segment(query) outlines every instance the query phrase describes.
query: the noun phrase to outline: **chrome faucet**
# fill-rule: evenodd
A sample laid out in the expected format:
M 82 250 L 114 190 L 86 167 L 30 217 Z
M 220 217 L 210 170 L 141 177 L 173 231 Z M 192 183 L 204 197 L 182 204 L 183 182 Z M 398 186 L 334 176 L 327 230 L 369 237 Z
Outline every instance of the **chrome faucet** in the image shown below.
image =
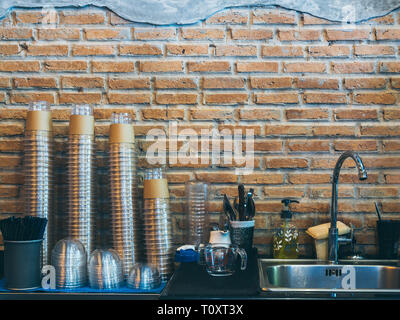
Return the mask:
M 336 164 L 333 172 L 332 183 L 332 192 L 330 212 L 331 218 L 331 223 L 329 231 L 328 244 L 328 258 L 329 262 L 336 264 L 338 263 L 338 249 L 339 243 L 352 241 L 351 239 L 343 238 L 339 238 L 337 226 L 337 211 L 338 183 L 340 172 L 343 162 L 349 157 L 353 159 L 356 164 L 358 171 L 359 179 L 363 180 L 367 179 L 367 172 L 361 159 L 358 154 L 352 151 L 345 151 L 339 158 Z

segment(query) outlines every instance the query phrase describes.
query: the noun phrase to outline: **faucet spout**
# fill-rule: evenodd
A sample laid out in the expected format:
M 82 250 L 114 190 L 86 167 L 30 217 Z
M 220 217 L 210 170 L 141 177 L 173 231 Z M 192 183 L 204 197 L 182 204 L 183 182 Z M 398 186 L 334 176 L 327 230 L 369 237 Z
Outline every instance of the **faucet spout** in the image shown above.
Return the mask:
M 348 158 L 352 158 L 354 161 L 358 170 L 358 175 L 360 180 L 364 180 L 367 179 L 367 172 L 363 163 L 361 159 L 358 154 L 352 151 L 346 151 L 338 159 L 333 172 L 332 183 L 332 192 L 330 212 L 331 218 L 331 223 L 329 231 L 328 244 L 328 258 L 331 263 L 337 264 L 338 260 L 338 245 L 339 239 L 337 225 L 337 209 L 338 187 L 338 182 L 341 168 L 344 162 Z

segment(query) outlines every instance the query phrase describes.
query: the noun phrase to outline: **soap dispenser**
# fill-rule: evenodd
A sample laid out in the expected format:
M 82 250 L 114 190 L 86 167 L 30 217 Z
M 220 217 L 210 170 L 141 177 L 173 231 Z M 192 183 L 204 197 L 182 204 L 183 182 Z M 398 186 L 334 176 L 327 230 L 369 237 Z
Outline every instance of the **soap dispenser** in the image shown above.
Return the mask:
M 299 203 L 299 201 L 289 198 L 285 198 L 281 201 L 284 207 L 281 213 L 282 223 L 279 229 L 276 233 L 273 238 L 273 257 L 276 259 L 294 259 L 298 258 L 299 253 L 298 246 L 298 232 L 295 226 L 291 224 L 292 212 L 289 207 L 290 203 Z

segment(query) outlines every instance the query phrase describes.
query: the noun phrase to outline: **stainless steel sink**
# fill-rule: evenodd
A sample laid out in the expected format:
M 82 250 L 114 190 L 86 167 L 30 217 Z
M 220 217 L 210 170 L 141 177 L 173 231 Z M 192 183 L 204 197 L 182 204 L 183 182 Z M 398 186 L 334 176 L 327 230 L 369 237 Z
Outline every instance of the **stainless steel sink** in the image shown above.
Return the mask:
M 339 264 L 334 265 L 324 261 L 312 260 L 289 260 L 267 259 L 259 259 L 260 286 L 263 291 L 282 292 L 294 292 L 349 293 L 400 293 L 400 265 L 398 260 L 362 260 L 361 261 L 345 260 L 339 261 Z

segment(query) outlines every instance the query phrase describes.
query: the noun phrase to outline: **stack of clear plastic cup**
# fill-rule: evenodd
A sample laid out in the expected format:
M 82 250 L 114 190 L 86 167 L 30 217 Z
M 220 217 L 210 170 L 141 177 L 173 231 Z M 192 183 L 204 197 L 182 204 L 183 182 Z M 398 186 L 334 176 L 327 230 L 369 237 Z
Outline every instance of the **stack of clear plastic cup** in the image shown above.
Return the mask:
M 138 194 L 137 187 L 138 183 L 136 170 L 137 162 L 137 153 L 135 147 L 133 133 L 132 123 L 129 114 L 123 113 L 112 113 L 110 133 L 110 179 L 112 218 L 111 216 L 113 248 L 117 251 L 123 262 L 124 277 L 127 279 L 130 270 L 135 262 L 139 261 L 141 257 L 141 248 L 143 240 L 140 236 L 138 228 L 140 224 L 136 199 Z
M 66 238 L 57 242 L 52 251 L 51 263 L 55 267 L 56 273 L 56 287 L 64 289 L 73 289 L 86 286 L 87 282 L 87 255 L 84 247 L 80 241 L 70 238 Z
M 154 197 L 149 199 L 147 196 L 146 186 L 150 186 L 153 181 L 156 185 L 159 180 L 165 180 L 164 172 L 162 168 L 153 168 L 145 170 L 144 183 L 144 204 L 143 227 L 144 231 L 147 263 L 156 266 L 160 274 L 162 281 L 166 281 L 172 276 L 174 269 L 174 255 L 173 240 L 169 202 L 169 197 L 158 197 L 157 192 L 158 192 L 157 187 L 152 190 Z
M 187 223 L 186 230 L 186 244 L 191 244 L 195 245 L 204 244 L 208 242 L 209 238 L 209 234 L 208 203 L 208 186 L 206 183 L 193 181 L 189 181 L 185 184 L 186 202 L 186 218 Z
M 89 278 L 90 287 L 98 289 L 113 289 L 118 288 L 122 285 L 124 281 L 123 274 L 122 262 L 118 254 L 115 250 L 111 249 L 106 250 L 104 249 L 96 249 L 90 256 L 88 268 Z
M 157 268 L 154 266 L 147 264 L 140 263 L 136 263 L 132 268 L 129 274 L 129 277 L 127 281 L 127 285 L 129 288 L 145 290 L 151 290 L 157 288 L 161 285 L 161 278 Z
M 25 214 L 31 216 L 35 216 L 48 219 L 46 230 L 44 236 L 42 250 L 42 264 L 46 265 L 50 259 L 51 248 L 54 242 L 53 237 L 54 228 L 53 227 L 53 192 L 53 163 L 54 159 L 52 134 L 51 125 L 51 112 L 49 107 L 46 102 L 36 102 L 30 104 L 25 132 L 24 143 L 24 177 L 23 196 L 25 204 Z
M 71 133 L 71 118 L 70 122 L 70 133 L 68 139 L 68 174 L 67 178 L 68 182 L 68 219 L 67 224 L 68 236 L 80 241 L 84 246 L 88 255 L 92 252 L 94 240 L 94 218 L 93 220 L 94 204 L 94 131 L 86 132 L 82 123 L 83 134 L 76 134 L 80 130 L 75 130 Z M 79 119 L 87 122 L 93 129 L 93 111 L 91 107 L 87 105 L 75 106 L 72 111 L 71 116 L 84 116 Z

